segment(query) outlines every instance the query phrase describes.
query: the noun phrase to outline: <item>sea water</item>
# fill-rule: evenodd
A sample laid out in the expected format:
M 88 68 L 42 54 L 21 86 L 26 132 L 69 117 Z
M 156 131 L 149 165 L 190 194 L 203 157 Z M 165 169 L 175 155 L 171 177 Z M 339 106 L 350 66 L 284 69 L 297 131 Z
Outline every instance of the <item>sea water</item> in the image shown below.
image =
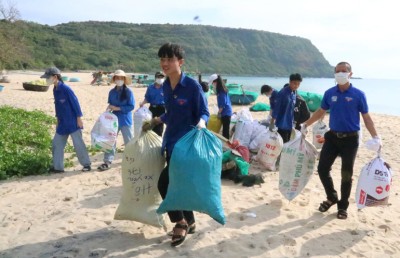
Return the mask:
M 350 79 L 353 86 L 363 91 L 366 95 L 370 113 L 386 114 L 400 116 L 400 94 L 398 93 L 400 88 L 400 80 L 382 79 Z M 250 77 L 228 76 L 223 76 L 223 78 L 227 80 L 228 83 L 237 83 L 242 84 L 244 89 L 259 92 L 262 85 L 267 84 L 278 90 L 282 88 L 284 84 L 289 82 L 289 78 L 273 77 Z M 305 78 L 304 77 L 299 89 L 300 91 L 304 91 L 322 94 L 329 88 L 334 86 L 335 82 L 333 78 Z M 205 81 L 208 76 L 203 76 Z

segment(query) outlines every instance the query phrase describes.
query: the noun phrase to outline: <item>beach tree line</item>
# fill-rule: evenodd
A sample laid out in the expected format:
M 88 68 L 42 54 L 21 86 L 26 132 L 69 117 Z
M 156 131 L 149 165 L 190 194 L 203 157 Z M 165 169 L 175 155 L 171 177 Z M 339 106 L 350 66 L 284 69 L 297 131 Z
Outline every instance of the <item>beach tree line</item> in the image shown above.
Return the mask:
M 11 30 L 14 38 L 11 42 L 18 42 L 24 51 L 17 51 L 15 45 L 9 43 L 9 47 L 13 52 L 14 56 L 6 61 L 0 57 L 0 65 L 8 69 L 42 69 L 54 65 L 63 70 L 107 70 L 112 71 L 119 68 L 132 72 L 145 72 L 152 73 L 160 69 L 157 54 L 159 47 L 166 42 L 173 42 L 181 44 L 186 52 L 186 63 L 182 69 L 190 72 L 217 73 L 233 75 L 286 76 L 296 71 L 306 77 L 331 77 L 332 67 L 317 48 L 308 39 L 269 32 L 245 29 L 224 28 L 200 25 L 144 24 L 135 24 L 116 22 L 73 22 L 51 26 L 23 21 L 12 22 L 3 20 L 0 26 L 3 31 L 3 38 Z

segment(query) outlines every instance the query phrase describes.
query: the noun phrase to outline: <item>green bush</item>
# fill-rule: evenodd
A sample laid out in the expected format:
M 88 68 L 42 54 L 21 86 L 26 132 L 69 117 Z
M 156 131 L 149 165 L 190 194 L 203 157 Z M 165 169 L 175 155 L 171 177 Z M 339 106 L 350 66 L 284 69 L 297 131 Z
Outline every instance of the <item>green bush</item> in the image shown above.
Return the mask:
M 51 163 L 51 144 L 52 138 L 50 134 L 51 126 L 56 122 L 55 118 L 47 115 L 41 111 L 28 111 L 6 106 L 1 106 L 0 111 L 0 180 L 7 179 L 13 177 L 20 177 L 30 175 L 35 175 L 47 173 Z

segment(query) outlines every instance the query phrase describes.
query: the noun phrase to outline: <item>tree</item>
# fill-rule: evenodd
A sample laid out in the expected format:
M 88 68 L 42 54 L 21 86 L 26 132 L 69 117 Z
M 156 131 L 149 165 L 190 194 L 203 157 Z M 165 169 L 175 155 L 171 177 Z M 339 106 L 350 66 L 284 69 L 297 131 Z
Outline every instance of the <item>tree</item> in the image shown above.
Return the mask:
M 14 22 L 20 19 L 20 13 L 16 6 L 16 4 L 10 1 L 8 1 L 8 6 L 4 6 L 1 0 L 0 1 L 0 18 L 10 22 Z

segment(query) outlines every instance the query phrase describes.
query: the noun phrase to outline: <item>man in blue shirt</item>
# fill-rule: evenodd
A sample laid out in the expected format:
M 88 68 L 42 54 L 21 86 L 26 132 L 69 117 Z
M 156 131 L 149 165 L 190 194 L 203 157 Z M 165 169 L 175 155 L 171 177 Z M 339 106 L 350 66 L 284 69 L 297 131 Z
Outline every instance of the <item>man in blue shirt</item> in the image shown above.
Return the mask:
M 351 192 L 353 169 L 359 143 L 360 117 L 360 112 L 366 127 L 370 134 L 374 138 L 380 143 L 374 124 L 368 112 L 368 107 L 365 94 L 360 90 L 354 87 L 349 80 L 352 75 L 352 69 L 350 64 L 346 62 L 339 62 L 335 68 L 335 78 L 337 85 L 329 89 L 325 92 L 321 103 L 321 107 L 302 125 L 302 132 L 306 134 L 306 128 L 324 116 L 327 110 L 330 110 L 330 116 L 329 121 L 330 131 L 324 134 L 325 141 L 321 151 L 318 167 L 318 171 L 320 179 L 323 185 L 327 196 L 327 200 L 322 202 L 319 207 L 319 212 L 325 212 L 332 206 L 337 203 L 338 210 L 337 215 L 337 219 L 347 219 L 347 209 L 349 205 L 349 197 Z M 334 186 L 330 172 L 335 159 L 340 155 L 342 159 L 341 174 L 341 196 L 340 200 Z
M 270 109 L 270 113 L 271 117 L 274 109 L 275 109 L 277 96 L 278 96 L 278 91 L 271 87 L 272 86 L 267 85 L 263 85 L 261 88 L 261 94 L 266 96 L 269 97 Z
M 199 83 L 182 72 L 181 67 L 184 63 L 183 55 L 184 51 L 180 45 L 169 43 L 165 43 L 159 50 L 158 55 L 160 58 L 160 65 L 167 78 L 163 85 L 164 97 L 166 112 L 159 117 L 152 118 L 151 125 L 162 123 L 167 125 L 163 138 L 162 151 L 166 151 L 166 155 L 167 165 L 161 173 L 158 182 L 158 188 L 161 196 L 164 200 L 167 193 L 169 182 L 169 162 L 175 145 L 178 140 L 195 127 L 204 129 L 209 117 L 209 113 L 204 93 Z M 187 233 L 193 233 L 195 229 L 195 220 L 193 211 L 169 211 L 168 215 L 171 221 L 176 224 L 174 228 L 171 245 L 176 246 L 182 243 L 185 239 Z M 149 130 L 144 127 L 143 130 Z
M 143 107 L 146 103 L 150 103 L 150 105 L 149 109 L 152 113 L 152 117 L 158 117 L 165 113 L 165 108 L 164 95 L 162 85 L 165 79 L 165 74 L 161 71 L 155 73 L 155 81 L 153 84 L 149 85 L 146 91 L 144 101 L 140 103 L 140 107 Z M 162 136 L 163 131 L 164 127 L 163 123 L 159 123 L 161 124 L 156 125 L 152 130 L 160 136 Z
M 302 78 L 300 74 L 296 73 L 290 75 L 289 80 L 289 86 L 281 89 L 278 94 L 276 100 L 276 107 L 273 109 L 272 118 L 270 122 L 270 130 L 272 131 L 275 124 L 278 128 L 278 132 L 281 136 L 284 143 L 289 141 L 290 139 L 291 132 L 294 127 L 294 111 L 296 100 L 296 92 L 302 82 Z
M 41 78 L 45 78 L 48 85 L 54 85 L 53 94 L 54 96 L 55 110 L 57 121 L 56 131 L 52 143 L 53 165 L 49 172 L 58 173 L 64 172 L 64 150 L 69 136 L 71 136 L 73 143 L 73 145 L 80 163 L 83 167 L 82 171 L 91 171 L 91 162 L 82 136 L 83 122 L 81 118 L 83 115 L 77 98 L 72 89 L 63 82 L 59 69 L 55 67 L 52 67 L 47 69 Z

